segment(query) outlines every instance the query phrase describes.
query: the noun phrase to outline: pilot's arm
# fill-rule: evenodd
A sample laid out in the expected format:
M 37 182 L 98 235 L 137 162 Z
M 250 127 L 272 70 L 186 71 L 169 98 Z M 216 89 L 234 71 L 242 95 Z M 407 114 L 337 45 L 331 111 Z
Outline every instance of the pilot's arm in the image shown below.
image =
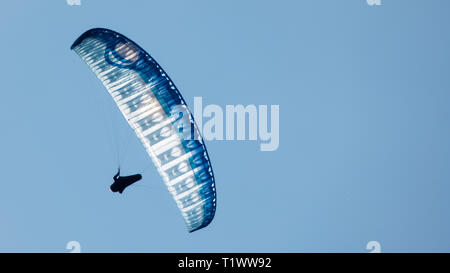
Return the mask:
M 115 176 L 114 174 L 114 178 L 113 176 L 114 180 L 117 180 L 120 175 L 120 168 Z

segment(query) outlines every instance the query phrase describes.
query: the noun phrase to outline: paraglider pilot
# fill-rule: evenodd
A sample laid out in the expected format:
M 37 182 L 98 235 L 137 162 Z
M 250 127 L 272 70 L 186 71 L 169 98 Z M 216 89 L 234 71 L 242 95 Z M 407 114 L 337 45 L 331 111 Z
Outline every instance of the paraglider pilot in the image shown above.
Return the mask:
M 141 174 L 137 174 L 129 176 L 120 176 L 120 167 L 116 175 L 114 175 L 113 180 L 114 178 L 114 183 L 110 186 L 110 190 L 113 192 L 119 192 L 120 194 L 129 186 L 138 181 L 142 179 L 142 178 Z

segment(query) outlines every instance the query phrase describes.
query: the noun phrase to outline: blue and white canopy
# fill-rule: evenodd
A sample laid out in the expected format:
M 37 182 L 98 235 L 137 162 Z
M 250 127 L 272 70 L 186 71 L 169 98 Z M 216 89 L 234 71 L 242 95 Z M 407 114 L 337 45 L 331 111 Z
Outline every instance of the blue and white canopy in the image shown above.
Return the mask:
M 208 225 L 214 217 L 216 206 L 216 196 L 214 176 L 207 151 L 193 118 L 182 96 L 169 77 L 154 59 L 140 47 L 132 41 L 119 33 L 107 29 L 95 28 L 84 33 L 75 41 L 71 48 L 83 59 L 102 82 L 151 158 L 178 207 L 185 221 L 190 232 L 200 229 Z

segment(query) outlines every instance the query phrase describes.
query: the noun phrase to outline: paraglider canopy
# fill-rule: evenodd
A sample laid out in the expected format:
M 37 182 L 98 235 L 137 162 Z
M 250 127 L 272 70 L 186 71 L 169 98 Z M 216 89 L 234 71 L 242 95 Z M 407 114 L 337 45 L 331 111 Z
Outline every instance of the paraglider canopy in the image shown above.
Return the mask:
M 214 217 L 216 208 L 216 195 L 214 175 L 205 145 L 193 117 L 180 93 L 168 75 L 153 58 L 138 45 L 126 37 L 114 31 L 101 28 L 95 28 L 84 33 L 75 41 L 71 48 L 83 59 L 102 82 L 126 119 L 152 160 L 178 207 L 190 232 L 200 229 L 209 225 Z M 117 183 L 112 189 L 119 191 L 123 189 Z M 191 129 L 189 134 L 179 128 Z M 136 182 L 137 176 L 130 180 Z

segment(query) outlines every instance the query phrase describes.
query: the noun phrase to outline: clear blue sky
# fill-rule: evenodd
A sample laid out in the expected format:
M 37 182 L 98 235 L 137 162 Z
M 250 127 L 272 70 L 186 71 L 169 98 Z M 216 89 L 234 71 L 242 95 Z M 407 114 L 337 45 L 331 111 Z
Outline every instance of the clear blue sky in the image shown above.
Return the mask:
M 367 241 L 378 240 L 384 252 L 405 251 L 450 251 L 450 76 L 450 2 L 445 0 L 382 0 L 382 6 L 368 6 L 365 0 L 200 1 L 196 0 L 139 1 L 83 0 L 80 7 L 69 7 L 64 0 L 42 1 L 14 1 L 2 1 L 0 12 L 1 91 L 0 110 L 1 137 L 0 146 L 0 252 L 64 252 L 67 241 L 80 241 L 83 252 L 123 252 L 136 251 L 159 252 L 278 252 L 341 251 L 364 252 Z M 116 109 L 101 83 L 69 47 L 82 32 L 94 27 L 106 27 L 126 35 L 144 48 L 165 68 L 191 107 L 195 96 L 203 96 L 203 104 L 280 104 L 280 146 L 276 152 L 260 152 L 258 142 L 214 141 L 207 143 L 217 181 L 218 205 L 216 217 L 210 226 L 189 235 L 175 204 L 149 159 Z M 123 196 L 110 193 L 108 189 L 117 166 L 117 150 L 127 151 L 122 162 L 124 172 L 129 173 L 145 169 L 143 182 L 128 189 Z

